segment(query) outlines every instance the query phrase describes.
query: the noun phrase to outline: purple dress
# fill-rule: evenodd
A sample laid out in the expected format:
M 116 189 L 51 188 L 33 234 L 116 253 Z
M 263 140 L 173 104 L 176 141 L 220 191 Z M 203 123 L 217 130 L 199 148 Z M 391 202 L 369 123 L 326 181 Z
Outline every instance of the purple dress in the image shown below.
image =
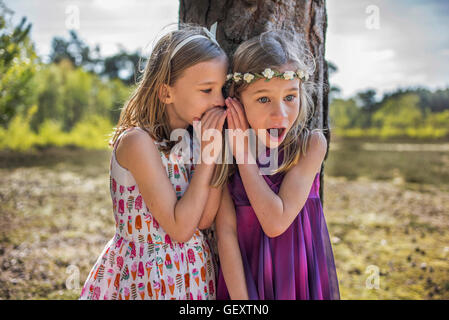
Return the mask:
M 308 299 L 319 300 L 327 300 L 340 299 L 338 282 L 331 244 L 319 196 L 320 175 L 317 173 L 304 206 L 287 230 L 280 236 L 270 239 L 264 232 L 254 211 L 251 206 L 238 171 L 237 170 L 228 183 L 228 187 L 235 206 L 236 213 L 238 238 L 249 296 L 250 300 L 304 300 Z M 278 193 L 285 173 L 277 173 L 273 175 L 263 175 L 264 179 L 274 192 Z M 225 300 L 230 299 L 223 276 L 221 268 L 220 268 L 217 286 L 217 300 Z M 278 162 L 282 163 L 282 152 L 280 152 Z

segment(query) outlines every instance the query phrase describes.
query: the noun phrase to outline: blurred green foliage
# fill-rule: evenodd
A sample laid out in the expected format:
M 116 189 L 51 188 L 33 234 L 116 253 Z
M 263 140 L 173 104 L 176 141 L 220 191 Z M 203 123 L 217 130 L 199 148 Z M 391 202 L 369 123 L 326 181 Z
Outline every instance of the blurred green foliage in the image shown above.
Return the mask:
M 121 107 L 130 94 L 130 88 L 117 79 L 109 80 L 103 80 L 97 75 L 88 72 L 80 68 L 74 68 L 68 60 L 63 60 L 58 64 L 40 65 L 30 82 L 27 100 L 19 111 L 8 121 L 6 126 L 0 126 L 0 149 L 8 149 L 22 151 L 35 147 L 72 145 L 87 148 L 107 148 L 108 137 L 117 121 Z
M 52 49 L 48 63 L 43 63 L 36 54 L 30 35 L 31 24 L 24 18 L 15 26 L 10 22 L 13 14 L 0 0 L 0 149 L 7 149 L 23 151 L 37 147 L 72 145 L 89 148 L 107 148 L 107 135 L 112 132 L 113 126 L 117 123 L 121 108 L 130 95 L 133 84 L 137 79 L 140 56 L 138 52 L 128 54 L 122 47 L 118 54 L 105 58 L 101 58 L 99 45 L 91 49 L 71 30 L 69 39 L 55 37 L 52 42 Z M 380 138 L 403 137 L 437 139 L 449 137 L 449 89 L 433 91 L 420 88 L 416 89 L 398 90 L 384 96 L 380 101 L 376 101 L 376 91 L 372 89 L 357 93 L 355 97 L 348 99 L 340 99 L 333 97 L 341 90 L 333 85 L 331 91 L 330 118 L 332 132 L 339 136 L 352 137 L 373 137 Z M 328 65 L 330 74 L 338 71 L 337 67 L 329 61 Z
M 444 90 L 438 90 L 434 92 L 424 89 L 397 90 L 394 94 L 385 95 L 379 103 L 374 100 L 375 91 L 371 90 L 358 93 L 355 98 L 345 99 L 333 99 L 330 106 L 331 129 L 337 136 L 352 137 L 395 138 L 400 137 L 422 139 L 444 139 L 449 138 L 449 88 Z
M 108 67 L 96 73 L 89 66 L 94 62 L 98 64 L 100 60 L 92 58 L 86 45 L 72 32 L 69 42 L 59 38 L 54 38 L 50 64 L 43 63 L 36 54 L 29 36 L 31 25 L 27 23 L 25 18 L 16 26 L 12 26 L 10 22 L 13 13 L 0 0 L 0 149 L 23 151 L 36 147 L 57 146 L 77 146 L 87 148 L 107 148 L 108 137 L 118 120 L 121 108 L 132 91 L 129 79 L 120 79 L 116 67 L 110 73 Z M 79 47 L 78 54 L 71 51 L 74 42 Z M 115 61 L 114 56 L 108 58 L 108 66 Z M 122 52 L 118 60 L 123 62 L 124 56 Z
M 101 79 L 98 75 L 88 72 L 81 68 L 74 68 L 69 60 L 63 60 L 57 64 L 53 63 L 48 65 L 43 65 L 34 79 L 34 86 L 38 110 L 31 120 L 32 129 L 37 131 L 39 127 L 43 124 L 45 120 L 50 119 L 60 123 L 64 131 L 69 131 L 73 129 L 76 124 L 85 119 L 95 115 L 108 119 L 113 123 L 117 122 L 119 114 L 119 110 L 127 98 L 130 93 L 130 88 L 117 79 L 108 80 L 106 79 Z
M 0 125 L 5 126 L 21 108 L 31 104 L 31 98 L 29 94 L 31 87 L 31 81 L 35 73 L 37 57 L 29 37 L 31 25 L 26 22 L 26 18 L 23 18 L 17 26 L 13 27 L 9 25 L 8 20 L 12 12 L 8 9 L 0 2 Z

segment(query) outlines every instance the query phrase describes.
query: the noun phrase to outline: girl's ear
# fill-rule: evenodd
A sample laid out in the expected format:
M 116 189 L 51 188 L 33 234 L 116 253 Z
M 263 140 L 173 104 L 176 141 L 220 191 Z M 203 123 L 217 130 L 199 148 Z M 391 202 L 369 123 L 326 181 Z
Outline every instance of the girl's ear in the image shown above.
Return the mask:
M 165 104 L 169 104 L 173 102 L 173 94 L 171 89 L 169 85 L 165 84 L 162 84 L 159 88 L 158 92 L 158 96 L 161 102 L 162 102 Z

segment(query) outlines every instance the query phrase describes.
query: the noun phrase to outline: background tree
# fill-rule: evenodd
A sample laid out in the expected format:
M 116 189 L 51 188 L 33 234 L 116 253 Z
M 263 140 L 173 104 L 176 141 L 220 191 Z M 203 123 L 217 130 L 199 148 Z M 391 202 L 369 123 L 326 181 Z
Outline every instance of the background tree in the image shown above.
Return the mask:
M 378 111 L 373 114 L 373 118 L 372 120 L 374 125 L 381 128 L 406 129 L 409 127 L 419 127 L 423 122 L 423 115 L 419 107 L 419 97 L 417 94 L 409 93 L 385 100 Z
M 331 104 L 332 100 L 336 97 L 341 93 L 341 88 L 333 84 L 330 84 L 329 95 L 329 104 Z M 327 61 L 328 74 L 329 78 L 338 71 L 338 68 L 333 62 Z
M 331 106 L 330 111 L 330 117 L 331 121 L 332 129 L 347 129 L 357 127 L 359 127 L 360 122 L 358 122 L 362 114 L 361 109 L 357 105 L 354 99 L 342 100 L 344 99 L 334 99 Z
M 366 89 L 368 90 L 358 92 L 356 95 L 356 101 L 358 106 L 360 106 L 362 112 L 360 113 L 361 119 L 360 118 L 361 123 L 361 127 L 366 128 L 370 127 L 372 123 L 371 122 L 372 115 L 378 110 L 380 104 L 377 103 L 376 98 L 376 91 L 373 89 Z
M 99 74 L 106 76 L 110 79 L 118 79 L 122 80 L 125 84 L 129 85 L 133 85 L 137 82 L 136 75 L 138 75 L 139 63 L 141 56 L 139 52 L 129 53 L 123 48 L 121 48 L 119 53 L 109 57 L 105 57 L 103 65 L 104 65 L 103 71 Z M 143 69 L 143 66 L 140 67 Z
M 71 30 L 69 40 L 62 37 L 54 37 L 52 41 L 52 46 L 50 56 L 50 63 L 59 63 L 64 60 L 70 61 L 74 67 L 81 67 L 87 71 L 98 74 L 108 79 L 119 79 L 128 86 L 136 83 L 136 77 L 139 65 L 141 55 L 138 51 L 129 53 L 121 45 L 117 54 L 103 58 L 101 55 L 101 50 L 98 44 L 92 49 L 80 38 L 75 31 Z
M 180 0 L 179 22 L 195 23 L 209 28 L 214 22 L 218 20 L 217 39 L 230 58 L 238 45 L 244 41 L 265 31 L 276 29 L 281 29 L 298 32 L 306 42 L 310 51 L 314 55 L 316 63 L 316 70 L 312 77 L 318 88 L 316 95 L 314 96 L 315 112 L 309 124 L 311 128 L 318 128 L 329 129 L 328 120 L 328 66 L 325 60 L 325 39 L 327 24 L 325 0 L 285 0 L 281 1 L 273 0 L 262 1 L 258 0 L 235 1 L 223 0 Z M 319 176 L 321 180 L 320 189 L 320 195 L 323 202 L 323 176 L 324 162 Z M 330 134 L 328 130 L 325 135 L 328 142 L 328 149 L 330 142 Z
M 101 58 L 99 45 L 97 45 L 92 49 L 81 39 L 75 31 L 71 30 L 69 31 L 70 36 L 68 40 L 61 37 L 55 37 L 52 39 L 51 50 L 49 57 L 50 59 L 50 63 L 58 63 L 64 60 L 70 61 L 74 67 L 83 67 L 85 70 L 98 73 L 103 69 L 103 61 Z
M 35 65 L 34 63 L 37 58 L 31 41 L 29 35 L 31 28 L 31 24 L 27 22 L 24 16 L 18 25 L 14 26 L 10 23 L 10 19 L 14 12 L 7 8 L 1 0 L 0 2 L 0 100 L 0 125 L 6 127 L 10 120 L 22 109 L 28 104 L 32 98 L 29 87 L 33 76 L 35 72 Z

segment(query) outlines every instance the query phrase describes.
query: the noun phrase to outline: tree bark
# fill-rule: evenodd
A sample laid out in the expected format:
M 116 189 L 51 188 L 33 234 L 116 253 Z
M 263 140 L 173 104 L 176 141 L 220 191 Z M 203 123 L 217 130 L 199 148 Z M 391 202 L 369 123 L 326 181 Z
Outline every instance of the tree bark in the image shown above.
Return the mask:
M 314 56 L 316 63 L 316 70 L 311 79 L 317 84 L 317 91 L 314 97 L 315 108 L 314 115 L 309 124 L 311 128 L 317 128 L 326 129 L 325 134 L 328 144 L 329 151 L 330 137 L 328 117 L 328 75 L 327 64 L 325 60 L 325 39 L 327 23 L 325 0 L 198 0 L 180 0 L 179 21 L 198 24 L 209 28 L 214 22 L 218 21 L 217 34 L 217 40 L 230 58 L 238 45 L 244 41 L 265 31 L 275 29 L 283 29 L 298 32 L 306 42 L 310 51 Z M 323 204 L 324 161 L 320 175 L 320 197 Z

